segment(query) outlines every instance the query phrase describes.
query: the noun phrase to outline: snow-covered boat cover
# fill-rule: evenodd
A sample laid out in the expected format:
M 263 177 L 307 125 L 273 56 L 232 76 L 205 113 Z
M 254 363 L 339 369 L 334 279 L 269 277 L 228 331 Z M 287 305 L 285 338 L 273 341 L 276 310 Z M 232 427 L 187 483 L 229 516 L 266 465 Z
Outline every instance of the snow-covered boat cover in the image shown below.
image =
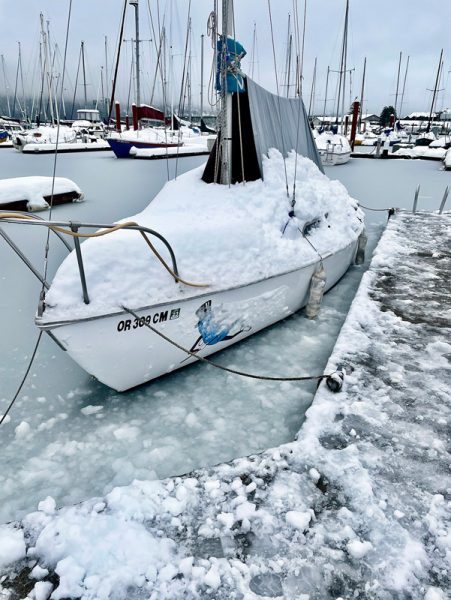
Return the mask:
M 311 159 L 322 172 L 322 164 L 313 137 L 304 104 L 301 98 L 285 98 L 272 94 L 247 77 L 246 82 L 254 140 L 260 167 L 262 171 L 262 157 L 268 153 L 269 149 L 276 148 L 284 155 L 294 149 L 301 155 Z
M 60 177 L 56 177 L 53 185 L 53 178 L 44 176 L 30 176 L 24 177 L 12 178 L 0 180 L 0 204 L 23 200 L 28 200 L 28 210 L 44 209 L 49 207 L 49 205 L 43 196 L 50 196 L 52 192 L 52 185 L 54 194 L 62 194 L 71 192 L 75 192 L 80 195 L 79 201 L 83 200 L 83 194 L 80 188 L 72 180 Z
M 306 223 L 320 218 L 319 225 L 312 230 L 309 240 L 323 256 L 346 246 L 355 239 L 362 227 L 363 215 L 342 184 L 328 179 L 311 160 L 298 156 L 296 184 L 296 218 L 291 220 L 289 228 L 298 235 L 282 235 L 282 230 L 287 221 L 291 198 L 287 198 L 283 159 L 279 151 L 273 150 L 263 159 L 264 179 L 230 186 L 204 183 L 201 178 L 203 167 L 191 171 L 168 183 L 147 208 L 139 214 L 126 218 L 164 234 L 176 253 L 180 276 L 188 281 L 209 284 L 208 291 L 212 292 L 246 284 L 298 268 L 318 260 L 318 255 L 309 242 L 297 232 L 296 224 L 302 229 Z M 81 245 L 90 300 L 90 305 L 83 304 L 76 258 L 73 252 L 60 266 L 47 296 L 46 320 L 63 319 L 103 314 L 118 311 L 123 304 L 137 308 L 197 295 L 200 289 L 177 285 L 152 254 L 137 231 L 119 231 L 99 238 L 88 240 Z M 296 154 L 290 153 L 286 161 L 288 181 L 292 190 Z M 153 242 L 169 262 L 168 253 L 162 243 L 153 238 Z
M 32 143 L 56 143 L 58 138 L 58 142 L 71 142 L 76 140 L 76 131 L 66 126 L 60 125 L 59 127 L 41 126 L 34 129 L 19 133 L 24 145 L 25 144 Z

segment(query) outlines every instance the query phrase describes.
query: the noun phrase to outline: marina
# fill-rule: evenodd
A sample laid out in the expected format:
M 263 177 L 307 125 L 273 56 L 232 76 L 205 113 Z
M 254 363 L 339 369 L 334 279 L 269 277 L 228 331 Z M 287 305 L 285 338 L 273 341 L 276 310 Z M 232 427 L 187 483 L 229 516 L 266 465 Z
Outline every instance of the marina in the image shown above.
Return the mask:
M 446 600 L 451 590 L 449 396 L 451 377 L 451 237 L 451 115 L 447 63 L 451 50 L 443 19 L 417 12 L 420 0 L 413 0 L 407 28 L 399 29 L 402 8 L 382 0 L 381 11 L 390 9 L 390 23 L 351 0 L 328 6 L 328 33 L 324 35 L 325 0 L 281 3 L 192 2 L 112 0 L 106 13 L 103 0 L 92 0 L 89 20 L 82 5 L 66 0 L 57 19 L 49 0 L 22 0 L 17 13 L 4 6 L 7 29 L 0 45 L 0 391 L 0 600 L 254 600 L 273 598 L 284 600 Z M 26 6 L 30 16 L 19 28 L 25 40 L 12 43 L 12 32 Z M 415 26 L 435 31 L 419 49 Z

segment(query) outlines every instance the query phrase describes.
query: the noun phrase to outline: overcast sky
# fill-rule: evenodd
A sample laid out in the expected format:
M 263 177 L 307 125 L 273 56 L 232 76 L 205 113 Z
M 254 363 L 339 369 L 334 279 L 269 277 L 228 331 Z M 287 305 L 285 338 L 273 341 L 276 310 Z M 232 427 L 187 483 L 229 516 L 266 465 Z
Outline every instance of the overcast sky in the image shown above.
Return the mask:
M 352 90 L 347 88 L 347 99 L 360 95 L 363 61 L 367 57 L 367 72 L 364 111 L 379 113 L 384 105 L 394 104 L 398 68 L 399 52 L 403 54 L 400 88 L 401 93 L 407 56 L 411 56 L 402 113 L 430 110 L 431 92 L 426 88 L 433 88 L 440 52 L 444 48 L 444 68 L 437 108 L 451 107 L 451 86 L 448 82 L 451 65 L 451 0 L 350 0 L 348 68 L 356 68 L 352 73 Z M 0 15 L 2 26 L 0 52 L 4 57 L 10 96 L 14 94 L 18 49 L 17 42 L 21 42 L 25 88 L 37 94 L 39 89 L 39 12 L 50 24 L 50 41 L 58 44 L 62 59 L 57 56 L 55 71 L 60 73 L 65 42 L 69 5 L 69 0 L 0 0 Z M 73 0 L 69 37 L 65 87 L 67 99 L 73 97 L 81 40 L 85 41 L 87 74 L 87 93 L 89 105 L 100 95 L 101 67 L 105 67 L 105 36 L 107 36 L 110 78 L 118 36 L 123 0 Z M 318 61 L 316 92 L 314 96 L 314 112 L 323 113 L 327 67 L 338 69 L 346 0 L 307 0 L 303 93 L 305 105 L 309 106 L 314 61 L 316 56 Z M 160 25 L 164 20 L 172 46 L 175 87 L 167 93 L 178 103 L 178 89 L 181 73 L 189 0 L 140 0 L 142 70 L 142 102 L 150 103 L 153 84 L 156 52 L 150 25 L 149 6 L 157 27 L 159 5 Z M 253 73 L 254 79 L 272 91 L 276 89 L 268 8 L 268 0 L 235 0 L 236 36 L 249 53 L 242 61 L 242 70 Z M 294 0 L 270 0 L 280 92 L 285 94 L 288 13 L 293 14 Z M 192 85 L 193 105 L 199 105 L 200 87 L 200 36 L 207 33 L 207 18 L 213 7 L 213 0 L 191 0 L 192 39 Z M 123 46 L 118 95 L 123 104 L 134 100 L 133 90 L 129 93 L 130 82 L 131 44 L 127 41 Z M 211 39 L 205 35 L 205 67 L 204 92 L 207 97 L 209 75 L 211 68 Z M 336 92 L 336 75 L 330 75 L 327 112 L 333 112 Z M 134 9 L 128 7 L 125 37 L 129 41 L 134 35 Z M 305 0 L 297 0 L 301 28 Z M 161 85 L 157 83 L 154 104 L 161 101 Z M 0 95 L 5 92 L 4 74 L 0 69 Z M 83 99 L 80 73 L 77 98 Z M 253 54 L 253 36 L 255 22 L 257 45 Z

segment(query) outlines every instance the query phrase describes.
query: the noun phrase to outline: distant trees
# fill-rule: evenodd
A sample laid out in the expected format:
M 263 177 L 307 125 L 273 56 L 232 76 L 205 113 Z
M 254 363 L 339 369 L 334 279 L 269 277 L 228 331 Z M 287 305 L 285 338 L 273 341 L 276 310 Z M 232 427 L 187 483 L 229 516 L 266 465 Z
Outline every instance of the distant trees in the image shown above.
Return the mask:
M 386 126 L 390 124 L 390 119 L 391 115 L 395 115 L 395 122 L 397 118 L 397 117 L 395 109 L 393 106 L 385 106 L 382 111 L 380 115 L 380 122 L 381 126 Z

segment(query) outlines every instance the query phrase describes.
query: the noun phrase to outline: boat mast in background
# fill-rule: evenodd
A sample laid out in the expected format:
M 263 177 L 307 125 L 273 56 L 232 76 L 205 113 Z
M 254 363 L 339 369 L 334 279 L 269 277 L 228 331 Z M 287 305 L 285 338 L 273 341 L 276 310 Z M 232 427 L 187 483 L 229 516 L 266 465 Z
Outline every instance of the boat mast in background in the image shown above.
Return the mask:
M 406 67 L 404 76 L 403 87 L 401 97 L 399 113 L 400 113 L 400 118 L 402 118 L 402 110 L 404 99 L 407 75 L 409 66 L 410 56 L 408 56 L 407 59 Z
M 397 108 L 399 92 L 399 87 L 400 77 L 402 58 L 402 52 L 400 52 L 399 59 L 397 76 L 397 80 L 395 98 L 395 103 L 394 107 L 395 111 L 395 118 L 397 119 L 398 117 Z
M 11 117 L 10 99 L 9 96 L 9 86 L 7 80 L 6 74 L 5 63 L 4 55 L 2 53 L 1 58 L 2 66 L 4 83 L 4 87 L 6 95 L 8 114 L 9 117 Z
M 201 37 L 201 63 L 200 84 L 200 117 L 202 120 L 203 116 L 203 89 L 204 67 L 204 34 L 202 34 Z
M 361 133 L 362 123 L 362 116 L 364 111 L 363 107 L 364 97 L 365 84 L 366 70 L 366 56 L 364 59 L 362 81 L 360 99 L 360 103 L 359 124 L 359 130 Z
M 139 31 L 139 4 L 138 0 L 129 0 L 130 5 L 132 5 L 135 9 L 135 54 L 136 76 L 136 103 L 139 107 L 141 103 L 140 92 L 140 50 L 139 46 L 140 42 Z
M 435 84 L 433 91 L 430 113 L 427 127 L 426 132 L 428 133 L 430 131 L 433 113 L 437 95 L 441 72 L 443 64 L 443 48 L 442 48 L 439 60 Z

